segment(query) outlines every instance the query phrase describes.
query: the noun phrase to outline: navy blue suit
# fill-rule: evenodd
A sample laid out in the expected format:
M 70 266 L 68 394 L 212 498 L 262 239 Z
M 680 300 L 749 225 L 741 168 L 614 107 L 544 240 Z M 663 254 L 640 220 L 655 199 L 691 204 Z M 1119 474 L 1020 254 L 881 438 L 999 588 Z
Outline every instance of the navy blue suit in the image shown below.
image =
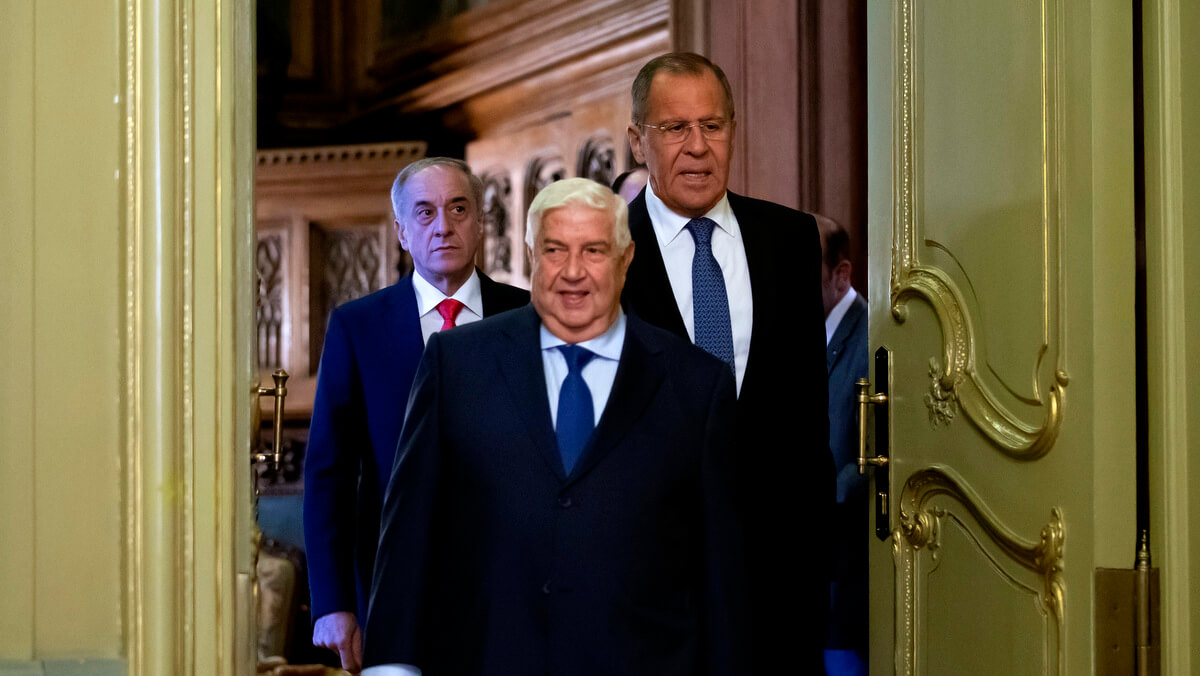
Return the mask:
M 867 553 L 868 524 L 867 477 L 857 472 L 858 442 L 856 380 L 868 377 L 868 337 L 867 302 L 858 295 L 844 314 L 827 347 L 827 363 L 829 382 L 830 443 L 837 469 L 838 514 L 836 571 L 832 586 L 832 609 L 829 648 L 865 651 L 867 635 Z
M 564 473 L 551 420 L 539 339 L 540 318 L 531 306 L 431 337 L 418 373 L 386 498 L 364 648 L 364 666 L 398 663 L 420 666 L 428 676 L 686 676 L 743 674 L 744 635 L 741 549 L 732 491 L 733 376 L 727 366 L 683 340 L 630 316 L 612 392 L 596 429 L 570 476 Z
M 413 377 L 424 347 L 411 273 L 391 286 L 340 306 L 331 313 L 321 359 L 305 461 L 304 527 L 313 619 L 338 611 L 354 612 L 361 618 L 364 614 L 378 535 L 381 500 L 391 468 Z M 529 292 L 495 282 L 479 272 L 485 317 L 529 303 Z
M 737 406 L 739 466 L 743 469 L 738 492 L 745 500 L 743 510 L 756 674 L 775 674 L 782 665 L 793 665 L 796 673 L 822 673 L 828 620 L 830 564 L 822 552 L 803 545 L 820 541 L 834 509 L 834 467 L 828 444 L 827 391 L 823 303 L 821 297 L 821 249 L 818 229 L 812 216 L 774 203 L 727 193 L 741 232 L 753 292 L 753 326 L 749 354 Z M 685 339 L 689 337 L 673 293 L 646 204 L 645 189 L 629 206 L 629 225 L 636 247 L 622 296 L 625 307 L 634 314 Z

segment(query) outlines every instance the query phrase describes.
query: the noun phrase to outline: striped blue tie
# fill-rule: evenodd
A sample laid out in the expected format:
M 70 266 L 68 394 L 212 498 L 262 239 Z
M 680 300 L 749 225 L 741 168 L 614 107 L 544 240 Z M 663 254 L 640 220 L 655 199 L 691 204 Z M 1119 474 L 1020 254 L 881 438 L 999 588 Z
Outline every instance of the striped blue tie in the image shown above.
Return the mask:
M 562 384 L 558 400 L 556 424 L 556 435 L 565 473 L 570 474 L 588 442 L 594 428 L 594 408 L 591 394 L 582 376 L 582 369 L 596 355 L 592 352 L 576 345 L 562 345 L 558 347 L 565 359 L 568 367 L 568 373 Z
M 729 303 L 722 271 L 712 252 L 711 239 L 715 222 L 706 218 L 691 219 L 685 227 L 695 240 L 695 252 L 692 263 L 693 309 L 695 344 L 727 363 L 734 370 L 734 353 Z

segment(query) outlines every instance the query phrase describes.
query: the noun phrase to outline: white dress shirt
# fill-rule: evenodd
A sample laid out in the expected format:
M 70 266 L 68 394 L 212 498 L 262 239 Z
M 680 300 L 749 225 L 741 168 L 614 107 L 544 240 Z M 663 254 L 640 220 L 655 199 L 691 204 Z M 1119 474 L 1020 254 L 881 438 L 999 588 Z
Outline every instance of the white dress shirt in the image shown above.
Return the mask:
M 582 376 L 592 396 L 595 423 L 598 424 L 611 392 L 625 338 L 626 319 L 622 310 L 613 325 L 598 337 L 576 344 L 596 354 L 582 369 Z M 557 409 L 560 390 L 568 372 L 566 361 L 558 347 L 567 343 L 552 334 L 542 325 L 540 329 L 540 343 L 552 424 L 557 425 Z M 422 676 L 421 670 L 411 665 L 389 664 L 373 666 L 364 670 L 361 676 Z M 418 276 L 414 275 L 414 286 Z
M 717 223 L 711 238 L 712 252 L 721 268 L 729 301 L 737 388 L 740 394 L 748 357 L 753 323 L 753 302 L 750 278 L 743 240 L 738 222 L 729 204 L 727 194 L 703 216 Z M 695 341 L 692 283 L 692 263 L 695 251 L 695 241 L 684 228 L 691 219 L 672 212 L 654 193 L 649 183 L 646 187 L 646 204 L 676 302 L 690 338 Z
M 849 287 L 841 300 L 837 303 L 826 318 L 825 322 L 826 340 L 828 346 L 841 321 L 856 297 L 857 293 L 853 287 Z
M 437 309 L 437 305 L 448 298 L 457 300 L 465 305 L 458 315 L 454 325 L 459 326 L 483 319 L 483 310 L 480 281 L 477 272 L 473 269 L 469 278 L 449 298 L 414 270 L 413 282 L 423 339 L 426 343 L 431 335 L 441 329 L 444 321 Z

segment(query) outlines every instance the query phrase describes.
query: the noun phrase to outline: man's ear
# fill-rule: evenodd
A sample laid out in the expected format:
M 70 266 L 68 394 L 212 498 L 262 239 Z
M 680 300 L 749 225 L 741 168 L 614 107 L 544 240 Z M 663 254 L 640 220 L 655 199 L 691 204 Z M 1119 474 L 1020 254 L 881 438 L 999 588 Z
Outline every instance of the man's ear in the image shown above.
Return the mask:
M 831 275 L 833 279 L 835 288 L 839 294 L 843 293 L 849 288 L 852 269 L 852 265 L 848 259 L 842 259 L 834 268 Z
M 399 219 L 394 219 L 394 227 L 398 241 L 402 249 L 408 250 L 404 229 Z
M 630 147 L 637 165 L 646 165 L 645 152 L 642 146 L 642 139 L 639 127 L 631 123 L 627 129 L 627 136 Z
M 624 274 L 628 269 L 634 257 L 635 247 L 635 242 L 631 241 L 624 251 L 621 255 L 622 274 Z

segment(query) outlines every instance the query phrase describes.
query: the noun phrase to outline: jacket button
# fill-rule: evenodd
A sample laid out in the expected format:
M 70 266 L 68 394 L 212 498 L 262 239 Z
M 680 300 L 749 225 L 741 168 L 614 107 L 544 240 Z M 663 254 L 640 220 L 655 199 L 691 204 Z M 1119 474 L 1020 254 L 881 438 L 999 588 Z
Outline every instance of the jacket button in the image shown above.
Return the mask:
M 573 502 L 571 496 L 563 495 L 559 496 L 557 501 L 559 506 L 564 509 L 572 508 Z
M 541 592 L 545 595 L 549 595 L 552 591 L 551 586 L 551 580 L 546 580 L 541 588 Z

